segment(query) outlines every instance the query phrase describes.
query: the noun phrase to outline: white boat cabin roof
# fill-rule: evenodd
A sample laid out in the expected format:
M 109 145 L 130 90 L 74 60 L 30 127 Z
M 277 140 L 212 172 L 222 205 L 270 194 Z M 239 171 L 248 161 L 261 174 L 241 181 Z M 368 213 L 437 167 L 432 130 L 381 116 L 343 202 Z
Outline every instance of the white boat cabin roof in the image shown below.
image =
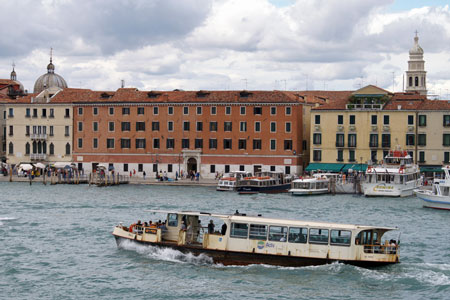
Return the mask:
M 268 218 L 260 216 L 251 216 L 240 214 L 239 215 L 233 214 L 232 215 L 211 213 L 206 212 L 184 211 L 155 210 L 145 210 L 146 212 L 161 213 L 169 214 L 170 213 L 184 215 L 196 216 L 211 217 L 223 219 L 227 219 L 233 222 L 238 222 L 261 223 L 271 225 L 271 224 L 291 226 L 300 226 L 326 228 L 333 228 L 353 230 L 356 229 L 366 230 L 371 229 L 379 229 L 387 231 L 392 230 L 397 230 L 397 227 L 387 227 L 373 226 L 353 224 L 347 224 L 328 222 L 306 221 L 283 219 Z

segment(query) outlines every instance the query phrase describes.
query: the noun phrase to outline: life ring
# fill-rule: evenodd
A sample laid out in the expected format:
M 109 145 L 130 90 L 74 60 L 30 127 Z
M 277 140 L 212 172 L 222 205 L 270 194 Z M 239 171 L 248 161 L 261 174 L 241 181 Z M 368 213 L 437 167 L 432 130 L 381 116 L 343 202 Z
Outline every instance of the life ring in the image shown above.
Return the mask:
M 404 173 L 404 169 L 402 168 L 400 168 L 399 171 L 400 174 L 403 174 Z

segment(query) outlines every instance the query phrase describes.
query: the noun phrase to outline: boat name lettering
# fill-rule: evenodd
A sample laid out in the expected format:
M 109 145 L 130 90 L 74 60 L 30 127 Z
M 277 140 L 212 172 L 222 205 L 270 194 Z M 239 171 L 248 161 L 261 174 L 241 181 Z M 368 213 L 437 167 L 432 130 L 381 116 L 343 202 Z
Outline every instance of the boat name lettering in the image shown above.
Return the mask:
M 272 243 L 266 243 L 266 247 L 270 248 L 274 248 L 276 246 Z

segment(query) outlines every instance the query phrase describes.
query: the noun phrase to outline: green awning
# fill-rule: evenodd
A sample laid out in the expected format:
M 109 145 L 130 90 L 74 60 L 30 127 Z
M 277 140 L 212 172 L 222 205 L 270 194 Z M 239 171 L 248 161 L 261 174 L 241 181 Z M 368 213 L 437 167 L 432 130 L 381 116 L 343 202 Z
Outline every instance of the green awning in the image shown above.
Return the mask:
M 361 171 L 365 172 L 367 168 L 368 165 L 366 164 L 360 164 L 354 163 L 356 164 L 345 164 L 341 171 L 344 172 L 346 172 L 351 169 L 351 170 L 359 172 L 360 171 Z
M 420 167 L 420 172 L 444 172 L 440 166 L 436 167 L 429 166 L 427 167 L 423 166 L 425 167 Z
M 305 170 L 306 171 L 315 171 L 319 170 L 321 171 L 336 172 L 340 172 L 341 170 L 344 166 L 344 164 L 332 163 L 310 163 Z

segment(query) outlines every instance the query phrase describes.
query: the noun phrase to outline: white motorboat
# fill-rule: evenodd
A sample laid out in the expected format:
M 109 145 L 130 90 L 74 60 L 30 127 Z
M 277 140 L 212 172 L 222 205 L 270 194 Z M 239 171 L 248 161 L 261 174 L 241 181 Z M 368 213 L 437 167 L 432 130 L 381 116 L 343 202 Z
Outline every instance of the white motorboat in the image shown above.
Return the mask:
M 449 173 L 450 169 L 450 166 L 444 166 L 443 168 L 445 176 L 444 179 L 436 178 L 433 180 L 432 189 L 428 190 L 416 189 L 415 192 L 417 196 L 423 201 L 423 206 L 426 207 L 438 209 L 450 210 L 450 177 Z
M 365 196 L 379 196 L 402 197 L 413 195 L 413 191 L 422 185 L 422 181 L 419 170 L 419 167 L 413 163 L 412 157 L 405 151 L 401 150 L 391 150 L 381 163 L 375 166 L 369 165 L 367 170 L 365 179 L 362 185 Z
M 219 181 L 217 187 L 217 191 L 236 191 L 236 182 L 241 179 L 252 176 L 252 173 L 244 171 L 234 171 L 229 173 L 227 177 L 222 177 Z
M 315 174 L 311 177 L 302 177 L 298 179 L 293 180 L 291 184 L 291 188 L 288 192 L 292 195 L 312 195 L 325 194 L 329 192 L 329 185 L 330 179 L 320 174 Z

